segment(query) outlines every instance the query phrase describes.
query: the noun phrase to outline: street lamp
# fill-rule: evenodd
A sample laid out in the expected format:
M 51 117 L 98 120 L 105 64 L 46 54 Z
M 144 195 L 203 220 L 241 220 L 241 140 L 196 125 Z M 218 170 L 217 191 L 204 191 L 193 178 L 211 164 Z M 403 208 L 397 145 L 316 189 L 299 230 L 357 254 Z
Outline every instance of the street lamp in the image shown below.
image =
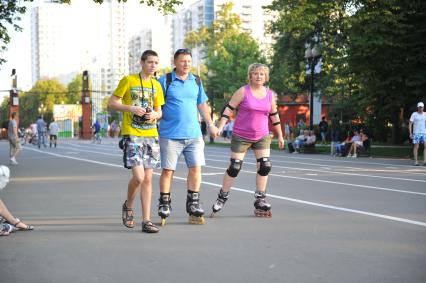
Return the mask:
M 315 67 L 321 57 L 321 54 L 319 50 L 315 45 L 313 48 L 308 47 L 305 52 L 305 59 L 307 59 L 310 70 L 310 122 L 310 130 L 313 130 L 313 107 L 314 87 L 314 83 Z
M 38 110 L 41 115 L 42 119 L 43 117 L 43 115 L 46 110 L 46 108 L 43 103 L 39 106 Z

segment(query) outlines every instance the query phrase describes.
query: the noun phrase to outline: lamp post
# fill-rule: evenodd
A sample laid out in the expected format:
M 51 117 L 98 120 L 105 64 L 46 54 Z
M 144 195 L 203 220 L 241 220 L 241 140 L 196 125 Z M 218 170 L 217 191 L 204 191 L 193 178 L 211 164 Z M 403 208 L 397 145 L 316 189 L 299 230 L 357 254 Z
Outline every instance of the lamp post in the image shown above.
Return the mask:
M 309 124 L 310 130 L 313 130 L 313 113 L 314 106 L 313 108 L 314 87 L 314 83 L 315 67 L 321 57 L 321 54 L 319 50 L 315 45 L 313 48 L 308 47 L 305 52 L 305 59 L 307 59 L 309 68 L 310 70 L 310 126 Z
M 46 108 L 43 103 L 39 106 L 38 110 L 41 115 L 42 119 L 43 117 L 43 115 L 46 110 Z

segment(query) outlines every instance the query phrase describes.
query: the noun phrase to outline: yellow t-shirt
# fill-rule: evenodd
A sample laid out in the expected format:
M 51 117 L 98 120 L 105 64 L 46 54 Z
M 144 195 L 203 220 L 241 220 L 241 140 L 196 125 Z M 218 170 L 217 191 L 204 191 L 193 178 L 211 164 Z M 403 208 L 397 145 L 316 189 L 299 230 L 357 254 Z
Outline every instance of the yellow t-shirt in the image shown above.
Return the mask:
M 156 79 L 146 80 L 141 80 L 139 74 L 132 74 L 122 78 L 113 94 L 113 95 L 121 98 L 124 105 L 130 105 L 139 106 L 153 110 L 153 108 L 164 104 L 164 97 L 161 85 Z M 123 112 L 122 133 L 124 135 L 129 135 L 149 137 L 154 137 L 158 136 L 157 125 L 157 120 L 149 122 L 142 117 L 135 115 L 130 112 Z

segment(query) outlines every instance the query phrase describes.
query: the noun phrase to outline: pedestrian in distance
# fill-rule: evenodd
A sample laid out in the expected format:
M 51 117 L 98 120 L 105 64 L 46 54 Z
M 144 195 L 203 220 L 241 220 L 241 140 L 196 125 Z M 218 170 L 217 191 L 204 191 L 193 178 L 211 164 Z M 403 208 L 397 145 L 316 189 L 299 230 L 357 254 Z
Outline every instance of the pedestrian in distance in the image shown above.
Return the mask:
M 55 149 L 57 146 L 58 134 L 59 130 L 59 126 L 57 122 L 53 119 L 51 123 L 49 125 L 49 144 L 50 148 L 52 148 L 52 144 L 53 145 Z
M 426 166 L 426 115 L 424 112 L 424 102 L 417 102 L 417 111 L 412 113 L 409 122 L 409 136 L 412 141 L 413 145 L 414 166 L 419 166 L 418 159 L 418 154 L 419 144 L 423 143 L 424 147 L 423 155 L 424 157 L 423 166 Z
M 248 66 L 248 79 L 249 83 L 236 91 L 224 108 L 222 112 L 220 122 L 218 128 L 220 133 L 230 116 L 234 114 L 235 109 L 239 108 L 234 124 L 231 145 L 230 164 L 224 175 L 221 189 L 218 194 L 218 198 L 212 207 L 213 212 L 212 216 L 221 210 L 228 199 L 231 186 L 242 168 L 243 161 L 248 149 L 252 149 L 257 161 L 256 188 L 254 196 L 255 216 L 272 217 L 271 206 L 266 200 L 266 187 L 269 173 L 272 167 L 270 159 L 270 152 L 271 136 L 269 132 L 268 120 L 271 120 L 272 125 L 278 136 L 278 145 L 280 149 L 284 149 L 284 141 L 277 109 L 276 96 L 273 91 L 265 86 L 269 79 L 269 69 L 266 65 L 255 63 Z
M 159 128 L 162 173 L 160 179 L 160 196 L 158 209 L 158 213 L 161 218 L 161 224 L 165 226 L 166 218 L 170 215 L 171 207 L 171 195 L 172 179 L 177 166 L 178 159 L 182 154 L 185 158 L 186 164 L 188 168 L 187 185 L 186 211 L 189 215 L 189 222 L 192 224 L 204 224 L 204 211 L 200 203 L 201 167 L 205 165 L 204 148 L 205 144 L 202 135 L 198 120 L 198 113 L 200 113 L 202 118 L 207 124 L 207 129 L 211 136 L 215 136 L 218 131 L 211 118 L 209 109 L 207 103 L 208 98 L 204 90 L 202 82 L 199 77 L 191 74 L 192 60 L 191 50 L 187 49 L 178 49 L 174 54 L 174 64 L 175 68 L 172 72 L 162 76 L 159 80 L 165 94 L 165 104 L 163 108 L 163 116 Z
M 152 182 L 153 170 L 159 168 L 160 162 L 160 152 L 158 138 L 157 122 L 162 116 L 162 112 L 161 107 L 164 103 L 164 98 L 161 86 L 154 76 L 158 67 L 159 59 L 157 53 L 152 50 L 145 50 L 141 57 L 141 71 L 137 74 L 133 74 L 123 77 L 118 86 L 109 100 L 109 107 L 114 110 L 123 112 L 122 131 L 122 139 L 119 147 L 123 149 L 123 157 L 124 167 L 132 170 L 132 176 L 128 184 L 127 197 L 122 206 L 122 220 L 124 225 L 129 228 L 135 227 L 134 214 L 134 201 L 139 191 L 142 211 L 142 232 L 151 233 L 156 233 L 160 230 L 151 220 Z
M 320 136 L 321 136 L 322 144 L 325 144 L 326 142 L 326 137 L 328 129 L 328 123 L 325 116 L 324 117 L 323 115 L 322 120 L 319 124 Z
M 41 148 L 41 145 L 42 143 L 45 149 L 47 147 L 46 140 L 46 123 L 43 118 L 42 116 L 39 116 L 36 122 L 37 127 L 38 143 L 38 148 Z
M 100 120 L 96 120 L 94 124 L 92 125 L 93 133 L 93 138 L 92 143 L 98 142 L 96 143 L 100 144 L 101 142 L 101 125 L 99 121 Z
M 18 134 L 18 128 L 16 119 L 17 113 L 13 112 L 11 115 L 8 125 L 8 139 L 10 147 L 10 164 L 13 165 L 17 165 L 18 163 L 16 160 L 16 158 L 21 149 L 21 146 Z

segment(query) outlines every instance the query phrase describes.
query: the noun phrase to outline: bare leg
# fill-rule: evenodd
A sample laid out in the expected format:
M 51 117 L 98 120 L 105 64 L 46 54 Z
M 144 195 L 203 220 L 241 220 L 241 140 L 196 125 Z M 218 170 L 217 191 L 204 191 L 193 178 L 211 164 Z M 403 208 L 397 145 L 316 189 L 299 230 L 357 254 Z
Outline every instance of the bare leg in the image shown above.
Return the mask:
M 172 180 L 174 172 L 173 170 L 165 169 L 163 169 L 160 178 L 160 192 L 163 193 L 170 193 L 171 190 Z
M 18 228 L 25 229 L 29 226 L 28 225 L 22 222 L 19 222 L 20 221 L 12 215 L 5 205 L 1 199 L 0 200 L 0 216 L 1 216 L 6 219 L 9 223 L 17 227 Z M 20 223 L 16 224 L 18 222 Z
M 258 174 L 256 174 L 256 190 L 264 192 L 266 190 L 266 186 L 268 178 L 268 176 L 262 176 Z M 264 149 L 262 150 L 254 150 L 254 152 L 256 159 L 263 157 L 270 157 L 270 149 Z M 260 164 L 261 163 L 257 162 L 257 169 L 259 169 Z
M 201 166 L 194 166 L 196 167 L 192 167 L 188 168 L 187 185 L 187 189 L 195 192 L 199 192 L 200 188 L 201 180 Z
M 414 144 L 413 151 L 414 162 L 417 163 L 418 161 L 418 152 L 419 144 Z
M 235 179 L 234 177 L 229 176 L 227 172 L 226 171 L 223 178 L 222 189 L 225 192 L 229 192 L 230 188 L 232 185 Z M 231 158 L 239 160 L 243 160 L 246 154 L 246 152 L 242 153 L 231 152 Z
M 144 180 L 145 176 L 145 174 L 143 166 L 133 166 L 132 169 L 133 176 L 129 182 L 128 184 L 127 199 L 127 207 L 129 208 L 133 208 L 134 201 L 137 193 L 140 188 L 140 186 Z
M 140 194 L 142 210 L 142 217 L 144 222 L 150 220 L 152 193 L 152 176 L 153 170 L 151 169 L 145 169 L 145 177 L 141 185 L 141 194 Z

